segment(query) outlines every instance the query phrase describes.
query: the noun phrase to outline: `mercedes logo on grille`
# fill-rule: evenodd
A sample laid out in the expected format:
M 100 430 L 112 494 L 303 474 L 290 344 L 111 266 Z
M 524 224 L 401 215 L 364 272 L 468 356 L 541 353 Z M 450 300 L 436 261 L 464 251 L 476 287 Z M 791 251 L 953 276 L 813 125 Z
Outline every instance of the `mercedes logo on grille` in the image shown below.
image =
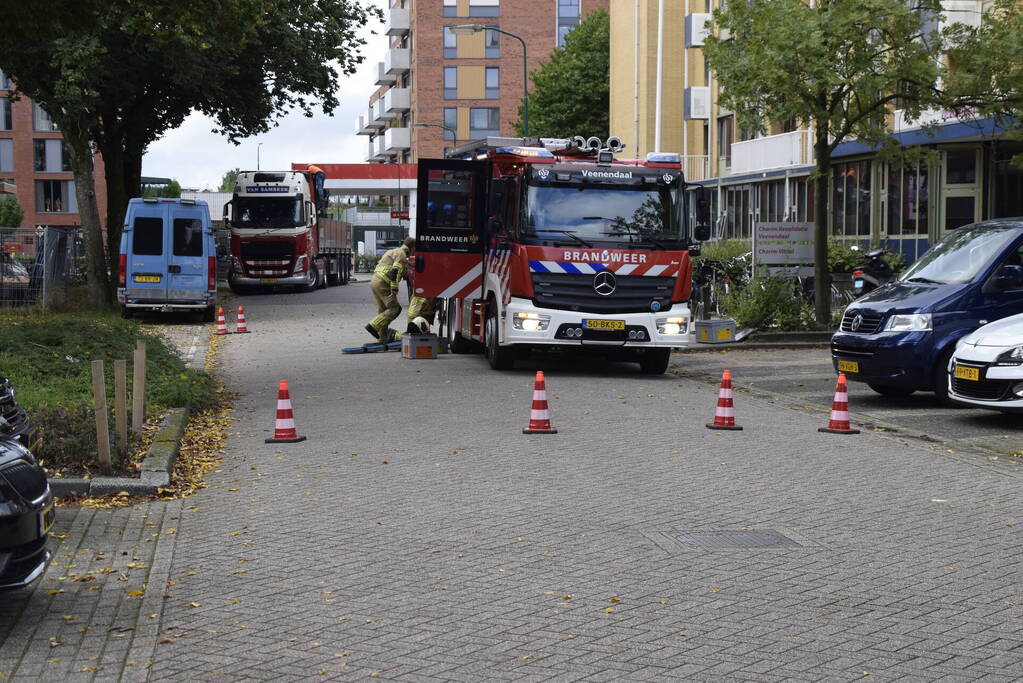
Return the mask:
M 605 270 L 596 274 L 593 281 L 593 288 L 598 295 L 605 296 L 611 295 L 616 289 L 616 278 L 612 272 Z
M 851 331 L 855 331 L 859 329 L 859 328 L 863 322 L 863 316 L 860 314 L 856 314 L 852 319 L 850 326 Z

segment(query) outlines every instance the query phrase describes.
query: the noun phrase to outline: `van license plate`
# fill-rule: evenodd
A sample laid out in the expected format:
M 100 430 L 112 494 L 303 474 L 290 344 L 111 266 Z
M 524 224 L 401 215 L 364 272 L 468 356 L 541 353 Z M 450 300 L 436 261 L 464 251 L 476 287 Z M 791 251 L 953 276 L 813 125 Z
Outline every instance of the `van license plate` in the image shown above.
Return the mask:
M 584 320 L 582 322 L 582 327 L 586 329 L 597 330 L 604 330 L 621 331 L 626 329 L 625 320 Z
M 137 282 L 158 283 L 162 280 L 160 275 L 135 275 L 133 279 Z
M 275 284 L 279 281 L 278 280 L 277 278 L 263 278 L 259 281 L 263 284 Z
M 980 373 L 979 368 L 975 368 L 958 365 L 955 366 L 955 378 L 976 381 L 980 381 Z
M 839 371 L 844 372 L 859 373 L 859 367 L 858 362 L 852 361 L 848 361 L 838 360 L 838 367 Z
M 40 512 L 39 525 L 40 523 L 40 535 L 44 535 L 48 533 L 54 524 L 55 516 L 54 504 L 52 503 Z

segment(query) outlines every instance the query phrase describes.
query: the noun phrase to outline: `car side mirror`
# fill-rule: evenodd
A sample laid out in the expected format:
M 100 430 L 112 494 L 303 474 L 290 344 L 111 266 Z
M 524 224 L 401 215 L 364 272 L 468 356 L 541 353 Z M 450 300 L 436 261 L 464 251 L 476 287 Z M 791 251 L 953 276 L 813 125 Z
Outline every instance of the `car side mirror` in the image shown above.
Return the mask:
M 995 286 L 1000 290 L 1008 290 L 1023 288 L 1023 266 L 1015 265 L 1003 265 L 998 271 L 995 278 Z

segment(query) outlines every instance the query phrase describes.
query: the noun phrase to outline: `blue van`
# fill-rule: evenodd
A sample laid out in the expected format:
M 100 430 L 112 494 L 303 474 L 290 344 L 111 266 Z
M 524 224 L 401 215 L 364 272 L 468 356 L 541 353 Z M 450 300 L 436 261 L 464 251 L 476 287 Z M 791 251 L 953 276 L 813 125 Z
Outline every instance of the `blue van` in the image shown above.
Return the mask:
M 879 288 L 850 304 L 844 312 L 839 331 L 832 336 L 831 345 L 834 367 L 852 381 L 866 382 L 874 391 L 887 396 L 906 396 L 918 390 L 933 391 L 941 402 L 948 403 L 947 366 L 957 341 L 968 333 L 989 322 L 1023 312 L 1023 221 L 1022 217 L 992 220 L 965 226 L 947 234 L 920 258 L 895 281 Z
M 200 313 L 203 321 L 212 322 L 215 316 L 216 302 L 216 249 L 207 203 L 188 199 L 134 198 L 129 203 L 120 245 L 118 283 L 118 299 L 124 317 L 129 317 L 136 311 L 146 310 L 163 312 L 192 310 Z

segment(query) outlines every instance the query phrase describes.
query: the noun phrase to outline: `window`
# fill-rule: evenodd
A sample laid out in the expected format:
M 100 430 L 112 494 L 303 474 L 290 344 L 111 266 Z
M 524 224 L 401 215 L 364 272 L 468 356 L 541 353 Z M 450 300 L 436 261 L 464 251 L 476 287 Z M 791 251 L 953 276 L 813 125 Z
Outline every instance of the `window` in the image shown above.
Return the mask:
M 723 159 L 726 167 L 731 165 L 731 150 L 733 139 L 733 135 L 734 117 L 730 115 L 718 119 L 717 123 L 718 143 L 718 155 L 719 159 Z
M 138 255 L 152 255 L 157 256 L 163 254 L 163 219 L 156 217 L 136 217 L 133 226 L 133 234 L 132 253 Z
M 487 30 L 485 37 L 485 58 L 500 58 L 499 39 L 500 34 L 497 31 Z
M 443 11 L 442 13 L 444 17 L 454 17 L 458 16 L 457 9 L 457 0 L 444 0 L 443 5 Z
M 52 180 L 36 180 L 35 184 L 36 196 L 36 211 L 40 213 L 78 213 L 77 202 L 75 196 L 75 187 L 73 181 Z
M 457 113 L 457 108 L 451 107 L 443 109 L 443 116 L 445 129 L 444 132 L 444 139 L 453 141 L 456 140 L 456 135 L 453 131 L 457 132 L 458 128 Z
M 51 173 L 71 171 L 70 160 L 65 141 L 59 139 L 34 139 L 33 143 L 34 149 L 34 171 L 39 172 L 47 172 Z
M 565 37 L 572 28 L 579 23 L 580 17 L 580 0 L 557 0 L 557 46 L 560 47 L 564 46 Z
M 924 237 L 928 234 L 928 165 L 919 163 L 899 169 L 890 168 L 888 177 L 887 220 L 887 232 L 889 236 L 908 235 Z
M 470 109 L 470 137 L 474 139 L 483 137 L 500 135 L 500 112 L 499 108 L 480 108 L 474 107 Z
M 0 131 L 8 131 L 12 130 L 12 124 L 11 103 L 9 98 L 5 97 L 0 97 Z
M 444 51 L 443 58 L 448 59 L 457 58 L 457 35 L 451 30 L 451 26 L 443 26 L 443 41 Z
M 203 256 L 203 249 L 202 221 L 198 219 L 188 219 L 178 218 L 173 220 L 173 255 L 178 256 Z
M 832 234 L 841 237 L 870 236 L 871 182 L 871 168 L 870 161 L 855 161 L 834 165 L 832 176 Z
M 457 99 L 457 67 L 444 67 L 444 99 Z
M 485 99 L 499 99 L 500 95 L 499 80 L 499 67 L 486 67 L 485 72 Z
M 469 0 L 469 17 L 495 17 L 499 16 L 499 0 Z
M 40 106 L 33 101 L 33 129 L 36 131 L 57 132 L 59 130 L 48 113 Z
M 13 140 L 9 139 L 0 139 L 0 172 L 14 173 L 13 154 Z
M 0 71 L 0 90 L 5 90 L 10 89 L 10 79 L 1 68 Z

